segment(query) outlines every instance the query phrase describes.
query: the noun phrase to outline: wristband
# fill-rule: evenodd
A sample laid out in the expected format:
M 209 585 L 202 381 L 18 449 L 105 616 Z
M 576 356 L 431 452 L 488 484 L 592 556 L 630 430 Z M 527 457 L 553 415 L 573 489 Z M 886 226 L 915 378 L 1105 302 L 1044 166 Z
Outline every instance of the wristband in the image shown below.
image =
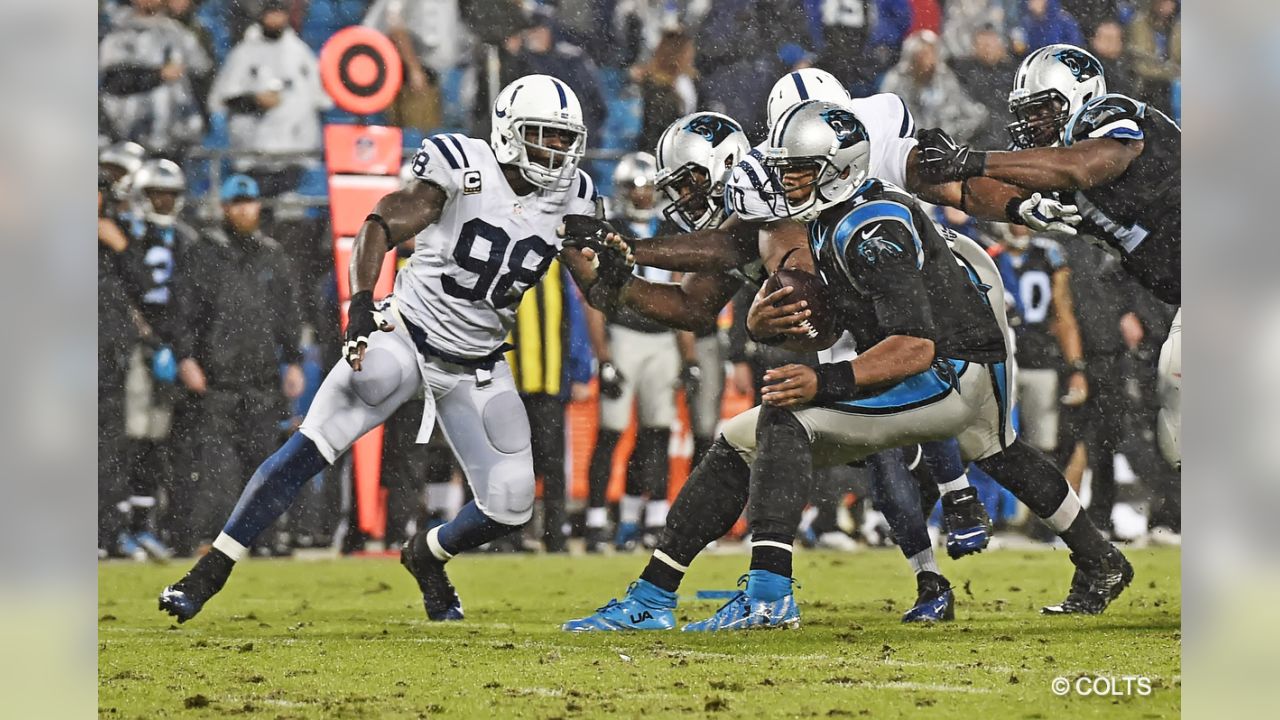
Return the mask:
M 385 234 L 385 242 L 389 249 L 394 243 L 392 234 L 388 224 L 379 213 L 371 213 L 365 217 L 365 222 L 373 222 L 381 227 Z
M 1005 215 L 1011 223 L 1025 226 L 1025 221 L 1022 217 L 1020 211 L 1020 206 L 1025 200 L 1024 198 L 1014 197 L 1009 200 L 1005 207 Z
M 961 167 L 962 178 L 966 179 L 984 175 L 988 152 L 982 151 L 975 151 L 969 150 L 965 154 L 962 160 Z
M 815 370 L 818 381 L 818 388 L 814 398 L 814 402 L 832 402 L 851 399 L 856 396 L 857 386 L 856 378 L 851 362 L 820 363 Z
M 1068 363 L 1068 367 L 1075 372 L 1084 372 L 1088 366 L 1084 359 L 1078 359 Z

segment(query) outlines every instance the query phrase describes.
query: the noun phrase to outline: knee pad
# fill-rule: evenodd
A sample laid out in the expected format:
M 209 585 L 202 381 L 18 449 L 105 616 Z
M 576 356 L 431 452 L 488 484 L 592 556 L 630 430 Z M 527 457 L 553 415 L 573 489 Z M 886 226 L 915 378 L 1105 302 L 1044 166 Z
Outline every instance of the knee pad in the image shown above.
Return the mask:
M 351 386 L 353 391 L 360 400 L 370 406 L 378 406 L 388 399 L 400 386 L 404 378 L 402 368 L 397 358 L 390 351 L 380 348 L 367 349 L 362 364 L 362 370 L 352 372 Z
M 482 421 L 486 435 L 491 445 L 500 452 L 506 454 L 518 453 L 530 447 L 530 428 L 526 411 L 522 402 L 515 392 L 504 392 L 487 402 L 482 411 Z
M 531 465 L 524 459 L 508 459 L 494 465 L 489 472 L 487 491 L 485 491 L 482 505 L 480 496 L 476 498 L 477 505 L 486 516 L 501 524 L 515 526 L 521 526 L 531 519 L 535 493 L 535 480 Z

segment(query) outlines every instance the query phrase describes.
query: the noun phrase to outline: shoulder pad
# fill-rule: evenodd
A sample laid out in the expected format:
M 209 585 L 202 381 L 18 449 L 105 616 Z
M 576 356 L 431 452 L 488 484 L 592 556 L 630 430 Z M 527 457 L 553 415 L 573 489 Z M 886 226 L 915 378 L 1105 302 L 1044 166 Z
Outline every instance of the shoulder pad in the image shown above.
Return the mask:
M 1097 97 L 1085 104 L 1069 121 L 1064 131 L 1064 144 L 1069 145 L 1075 141 L 1092 138 L 1109 137 L 1124 140 L 1140 140 L 1145 138 L 1141 125 L 1146 113 L 1146 104 L 1123 95 L 1109 94 Z

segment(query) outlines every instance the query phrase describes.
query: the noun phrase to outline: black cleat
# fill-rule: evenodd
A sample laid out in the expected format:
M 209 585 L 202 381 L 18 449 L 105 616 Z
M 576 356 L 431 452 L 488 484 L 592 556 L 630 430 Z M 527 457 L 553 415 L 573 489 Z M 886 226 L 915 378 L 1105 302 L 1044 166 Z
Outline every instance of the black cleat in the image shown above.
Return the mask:
M 234 562 L 218 549 L 214 548 L 199 559 L 195 565 L 181 580 L 165 588 L 159 596 L 159 609 L 177 618 L 179 623 L 183 623 L 192 618 L 200 612 L 206 602 L 223 588 L 234 566 Z
M 1076 566 L 1068 596 L 1061 604 L 1041 608 L 1043 614 L 1083 614 L 1094 615 L 1101 614 L 1124 590 L 1132 581 L 1134 574 L 1132 566 L 1118 549 L 1113 547 L 1101 557 L 1092 559 L 1080 558 L 1074 553 L 1069 557 Z
M 980 552 L 988 546 L 992 532 L 992 522 L 974 487 L 968 487 L 963 489 L 947 493 L 942 497 L 943 527 L 947 534 L 946 549 L 949 556 L 953 559 L 958 559 L 967 555 Z
M 415 578 L 422 594 L 423 602 L 428 619 L 434 621 L 454 621 L 463 619 L 463 611 L 461 602 L 444 569 L 444 563 L 433 555 L 427 545 L 427 531 L 419 533 L 401 549 L 401 563 Z
M 934 572 L 922 572 L 917 575 L 918 596 L 914 606 L 902 618 L 903 623 L 918 622 L 928 623 L 954 620 L 954 593 L 946 578 Z
M 607 543 L 605 528 L 598 528 L 590 527 L 586 529 L 584 538 L 585 542 L 585 552 L 589 554 L 602 554 Z

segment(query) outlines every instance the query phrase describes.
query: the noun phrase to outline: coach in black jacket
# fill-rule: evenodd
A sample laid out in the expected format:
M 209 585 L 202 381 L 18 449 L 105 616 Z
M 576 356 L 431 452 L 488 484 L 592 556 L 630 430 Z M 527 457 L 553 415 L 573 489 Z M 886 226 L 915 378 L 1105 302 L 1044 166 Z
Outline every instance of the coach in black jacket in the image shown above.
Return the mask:
M 260 202 L 257 182 L 242 174 L 229 177 L 222 187 L 224 221 L 204 234 L 178 284 L 184 322 L 174 350 L 180 359 L 179 376 L 191 394 L 175 421 L 184 425 L 187 477 L 180 479 L 174 514 L 184 550 L 193 550 L 201 542 L 211 541 L 220 529 L 217 523 L 230 512 L 254 463 L 272 452 L 290 416 L 288 401 L 301 395 L 304 383 L 300 362 L 301 321 L 295 275 L 282 246 L 259 231 Z

